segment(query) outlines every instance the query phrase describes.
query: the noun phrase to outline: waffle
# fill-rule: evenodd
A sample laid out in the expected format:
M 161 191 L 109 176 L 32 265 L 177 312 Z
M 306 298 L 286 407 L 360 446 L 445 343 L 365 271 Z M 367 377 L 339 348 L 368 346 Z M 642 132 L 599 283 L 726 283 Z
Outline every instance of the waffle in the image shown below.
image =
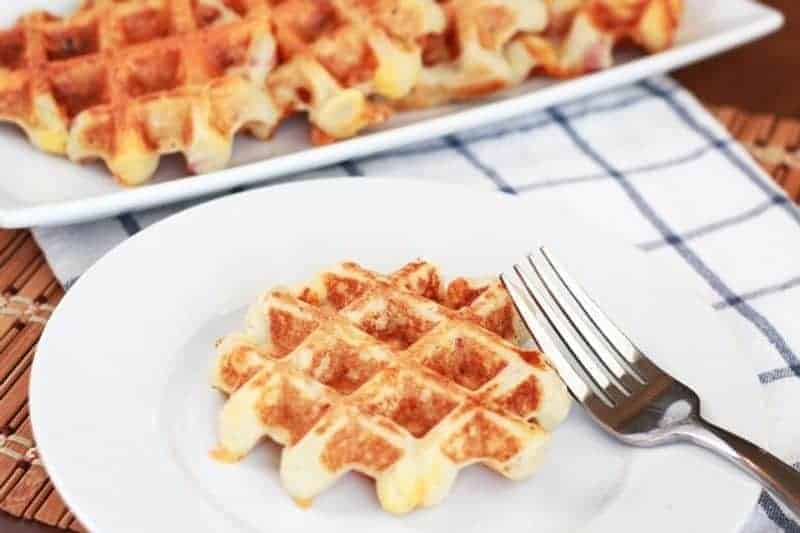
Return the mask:
M 683 10 L 683 0 L 550 0 L 550 25 L 548 31 L 541 35 L 528 34 L 520 36 L 519 40 L 536 60 L 536 66 L 549 75 L 559 77 L 572 77 L 613 66 L 613 48 L 620 42 L 632 42 L 650 53 L 660 52 L 672 45 Z
M 249 311 L 246 331 L 225 337 L 218 346 L 219 358 L 213 373 L 213 385 L 230 394 L 221 414 L 216 459 L 239 461 L 266 435 L 284 446 L 279 473 L 286 490 L 299 503 L 305 505 L 348 471 L 358 471 L 375 479 L 380 503 L 389 512 L 402 513 L 443 500 L 461 468 L 477 461 L 514 480 L 530 476 L 539 463 L 550 432 L 567 414 L 570 403 L 564 385 L 540 353 L 519 347 L 522 337 L 511 301 L 497 282 L 459 279 L 444 287 L 437 269 L 428 262 L 414 262 L 388 277 L 349 263 L 340 264 L 299 287 L 270 290 Z
M 415 38 L 443 28 L 443 16 L 433 0 L 86 0 L 75 14 L 63 19 L 39 11 L 23 17 L 14 28 L 0 34 L 0 120 L 19 124 L 38 148 L 79 161 L 102 159 L 122 184 L 137 185 L 153 177 L 162 154 L 183 152 L 190 172 L 205 173 L 225 167 L 231 156 L 233 137 L 241 128 L 267 140 L 284 117 L 299 111 L 308 112 L 317 143 L 351 136 L 367 126 L 386 119 L 390 107 L 372 102 L 373 97 L 396 98 L 408 93 L 421 67 L 421 50 Z
M 402 108 L 417 108 L 479 97 L 522 82 L 535 72 L 561 78 L 577 76 L 612 66 L 614 46 L 621 42 L 631 41 L 652 54 L 671 46 L 683 9 L 682 0 L 445 0 L 443 6 L 448 22 L 445 32 L 427 36 L 423 48 L 424 68 L 412 93 L 400 102 Z
M 275 60 L 275 43 L 270 31 L 269 11 L 263 0 L 136 0 L 89 0 L 74 15 L 63 19 L 38 11 L 22 18 L 14 28 L 0 35 L 0 119 L 20 124 L 35 145 L 51 153 L 66 154 L 75 161 L 102 159 L 122 184 L 137 184 L 151 178 L 163 153 L 184 152 L 190 171 L 207 172 L 224 167 L 230 159 L 233 135 L 242 127 L 265 139 L 278 123 L 279 111 L 265 95 L 263 87 Z
M 274 0 L 273 13 L 275 35 L 283 64 L 270 76 L 269 87 L 279 106 L 288 112 L 305 111 L 312 125 L 312 142 L 319 144 L 353 136 L 366 127 L 382 122 L 391 115 L 392 109 L 386 102 L 404 97 L 415 84 L 422 66 L 421 58 L 422 52 L 417 40 L 420 36 L 444 30 L 444 15 L 434 0 Z
M 427 36 L 423 43 L 423 58 L 425 66 L 411 94 L 400 102 L 402 108 L 428 107 L 448 102 L 476 98 L 524 81 L 534 67 L 534 60 L 524 46 L 514 45 L 514 38 L 524 33 L 540 33 L 548 27 L 548 11 L 544 0 L 445 0 L 443 8 L 447 16 L 447 25 L 444 32 Z
M 243 129 L 266 141 L 284 119 L 294 113 L 305 113 L 311 124 L 311 140 L 318 145 L 349 137 L 388 118 L 396 109 L 424 107 L 486 95 L 524 80 L 537 70 L 556 77 L 574 76 L 611 65 L 614 45 L 629 40 L 654 53 L 667 47 L 672 41 L 682 10 L 682 0 L 86 0 L 74 14 L 63 19 L 44 12 L 32 12 L 0 35 L 0 121 L 17 123 L 38 148 L 79 162 L 101 159 L 121 183 L 132 186 L 152 179 L 162 154 L 183 153 L 190 173 L 202 173 L 222 169 L 230 159 L 234 134 Z

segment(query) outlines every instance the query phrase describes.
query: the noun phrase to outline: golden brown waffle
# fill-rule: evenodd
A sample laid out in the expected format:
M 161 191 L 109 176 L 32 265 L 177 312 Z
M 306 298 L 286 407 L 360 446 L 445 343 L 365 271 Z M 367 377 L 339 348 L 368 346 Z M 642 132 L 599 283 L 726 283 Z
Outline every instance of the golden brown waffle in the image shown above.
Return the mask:
M 517 314 L 507 293 L 498 281 L 457 278 L 445 287 L 437 267 L 428 261 L 414 261 L 388 277 L 364 269 L 353 263 L 345 262 L 319 274 L 310 283 L 300 285 L 287 292 L 303 303 L 287 308 L 283 307 L 280 298 L 272 298 L 272 292 L 266 292 L 248 313 L 246 332 L 234 334 L 222 341 L 214 377 L 214 386 L 227 393 L 234 392 L 261 368 L 263 358 L 282 358 L 295 349 L 315 322 L 313 318 L 320 308 L 337 312 L 380 282 L 390 284 L 444 306 L 457 313 L 459 317 L 473 322 L 520 346 L 529 341 L 528 333 Z M 264 316 L 270 317 L 268 324 L 264 320 Z M 389 344 L 397 344 L 389 338 Z
M 612 66 L 614 46 L 620 42 L 631 41 L 650 52 L 660 51 L 671 45 L 683 10 L 682 0 L 446 0 L 443 4 L 448 22 L 444 33 L 430 35 L 424 40 L 423 56 L 425 66 L 411 94 L 400 103 L 401 107 L 425 107 L 450 101 L 474 98 L 520 83 L 537 71 L 556 77 L 576 76 Z
M 548 31 L 542 35 L 523 34 L 519 39 L 528 51 L 536 60 L 536 66 L 549 75 L 560 77 L 576 76 L 612 66 L 614 47 L 621 42 L 631 42 L 651 53 L 659 52 L 671 46 L 683 13 L 683 0 L 549 0 L 550 22 Z
M 443 13 L 434 0 L 273 0 L 273 17 L 275 35 L 283 63 L 269 79 L 269 86 L 279 106 L 290 111 L 306 111 L 312 126 L 312 140 L 317 144 L 352 136 L 367 126 L 381 122 L 391 114 L 391 108 L 374 97 L 389 101 L 405 96 L 416 82 L 421 68 L 421 48 L 416 41 L 421 35 L 443 31 L 444 27 Z
M 15 27 L 0 34 L 0 119 L 20 124 L 37 147 L 79 161 L 102 159 L 122 184 L 138 184 L 152 178 L 162 154 L 183 152 L 191 172 L 207 172 L 223 168 L 230 159 L 233 135 L 243 128 L 266 140 L 284 117 L 297 111 L 308 111 L 318 142 L 348 137 L 388 116 L 389 107 L 372 102 L 372 97 L 395 98 L 405 95 L 416 80 L 421 64 L 416 37 L 443 28 L 443 14 L 432 0 L 86 0 L 75 14 L 64 19 L 40 12 L 23 17 Z
M 103 159 L 121 183 L 138 184 L 152 177 L 162 153 L 183 152 L 192 171 L 205 172 L 223 167 L 230 158 L 233 135 L 242 127 L 266 138 L 278 123 L 279 113 L 262 91 L 267 76 L 275 62 L 275 44 L 271 34 L 269 14 L 265 0 L 90 0 L 75 15 L 62 19 L 40 12 L 23 17 L 15 28 L 0 34 L 0 119 L 16 122 L 26 130 L 33 143 L 48 152 L 67 153 L 72 160 Z
M 445 0 L 443 7 L 447 16 L 447 26 L 445 32 L 429 35 L 424 41 L 423 56 L 425 66 L 411 94 L 400 103 L 401 107 L 426 107 L 456 100 L 463 100 L 487 95 L 525 80 L 535 65 L 524 47 L 514 46 L 513 39 L 524 32 L 537 33 L 546 29 L 548 21 L 547 7 L 543 0 Z
M 573 76 L 611 65 L 613 46 L 628 39 L 653 52 L 670 45 L 682 10 L 682 0 L 372 0 L 86 0 L 75 14 L 62 19 L 39 11 L 23 17 L 14 28 L 0 33 L 0 120 L 18 123 L 38 148 L 79 161 L 102 159 L 122 184 L 138 184 L 152 178 L 162 154 L 183 152 L 191 172 L 207 172 L 223 168 L 230 159 L 233 136 L 242 128 L 266 140 L 286 115 L 307 112 L 315 144 L 345 138 L 386 119 L 395 107 L 423 107 L 485 95 L 521 82 L 537 70 L 556 76 Z
M 242 458 L 266 435 L 284 446 L 280 470 L 285 489 L 299 502 L 307 503 L 348 471 L 359 471 L 375 478 L 380 502 L 387 511 L 401 513 L 437 503 L 446 496 L 460 468 L 479 461 L 513 480 L 533 474 L 550 431 L 566 416 L 570 402 L 562 382 L 539 352 L 523 349 L 510 340 L 518 337 L 512 303 L 498 283 L 476 283 L 460 278 L 444 289 L 437 269 L 427 262 L 413 262 L 388 278 L 345 262 L 294 289 L 276 289 L 263 296 L 249 311 L 247 331 L 222 339 L 213 384 L 231 394 L 222 411 L 216 458 L 231 461 Z

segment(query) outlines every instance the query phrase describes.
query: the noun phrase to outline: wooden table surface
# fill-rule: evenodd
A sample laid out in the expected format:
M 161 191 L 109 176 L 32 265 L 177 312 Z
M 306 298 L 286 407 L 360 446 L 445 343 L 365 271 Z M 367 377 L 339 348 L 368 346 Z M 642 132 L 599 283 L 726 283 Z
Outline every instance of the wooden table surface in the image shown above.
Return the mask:
M 800 117 L 800 0 L 762 0 L 784 11 L 788 22 L 781 31 L 767 38 L 739 49 L 679 71 L 675 76 L 706 103 L 731 105 L 745 110 L 772 113 L 779 115 Z M 0 530 L 4 533 L 40 533 L 60 531 L 31 521 L 15 519 L 0 511 Z
M 800 0 L 762 0 L 762 2 L 782 10 L 786 18 L 786 24 L 780 31 L 766 38 L 717 57 L 683 69 L 676 74 L 677 78 L 705 102 L 717 105 L 730 105 L 744 110 L 771 113 L 783 116 L 800 117 Z

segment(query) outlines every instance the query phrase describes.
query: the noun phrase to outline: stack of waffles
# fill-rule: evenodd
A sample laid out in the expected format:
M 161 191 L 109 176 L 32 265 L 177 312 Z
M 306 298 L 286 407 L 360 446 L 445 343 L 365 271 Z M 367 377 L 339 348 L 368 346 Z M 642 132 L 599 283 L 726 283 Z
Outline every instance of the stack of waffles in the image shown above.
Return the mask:
M 245 330 L 225 337 L 220 342 L 212 383 L 228 396 L 220 418 L 219 445 L 212 455 L 221 461 L 239 461 L 265 436 L 283 445 L 279 475 L 285 488 L 298 503 L 305 505 L 350 470 L 374 477 L 381 506 L 389 512 L 403 513 L 440 502 L 448 493 L 460 468 L 479 462 L 511 479 L 524 479 L 535 471 L 550 433 L 567 415 L 570 401 L 564 386 L 541 352 L 520 347 L 527 337 L 505 289 L 497 281 L 455 280 L 445 287 L 436 266 L 419 260 L 386 277 L 349 262 L 339 264 L 299 287 L 274 289 L 264 294 L 250 309 Z
M 122 184 L 136 185 L 152 179 L 162 154 L 184 153 L 190 172 L 201 173 L 223 168 L 230 160 L 234 135 L 241 129 L 267 141 L 285 118 L 303 112 L 311 123 L 311 140 L 318 144 L 346 138 L 387 119 L 395 109 L 419 108 L 477 97 L 520 83 L 537 72 L 558 77 L 574 76 L 612 65 L 615 44 L 630 41 L 653 53 L 671 45 L 682 10 L 682 0 L 85 0 L 74 14 L 64 18 L 36 11 L 21 18 L 14 27 L 0 33 L 0 121 L 17 123 L 38 148 L 79 162 L 101 159 Z

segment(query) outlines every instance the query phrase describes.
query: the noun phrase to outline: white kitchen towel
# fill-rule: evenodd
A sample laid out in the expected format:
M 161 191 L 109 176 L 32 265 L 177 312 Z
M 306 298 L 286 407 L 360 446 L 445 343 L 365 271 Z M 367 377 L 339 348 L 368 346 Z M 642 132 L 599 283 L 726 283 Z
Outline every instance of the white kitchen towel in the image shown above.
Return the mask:
M 442 182 L 473 183 L 576 208 L 603 229 L 693 274 L 708 303 L 732 322 L 749 338 L 754 348 L 741 354 L 755 354 L 752 364 L 766 393 L 769 423 L 777 429 L 771 447 L 781 457 L 799 467 L 800 455 L 800 358 L 800 212 L 720 125 L 688 92 L 671 80 L 659 77 L 506 122 L 281 180 L 336 176 L 346 179 L 395 176 Z M 191 204 L 185 204 L 68 227 L 35 229 L 34 234 L 59 279 L 68 286 L 105 252 L 149 225 Z M 800 526 L 765 492 L 742 530 L 748 532 L 785 531 L 800 532 Z

